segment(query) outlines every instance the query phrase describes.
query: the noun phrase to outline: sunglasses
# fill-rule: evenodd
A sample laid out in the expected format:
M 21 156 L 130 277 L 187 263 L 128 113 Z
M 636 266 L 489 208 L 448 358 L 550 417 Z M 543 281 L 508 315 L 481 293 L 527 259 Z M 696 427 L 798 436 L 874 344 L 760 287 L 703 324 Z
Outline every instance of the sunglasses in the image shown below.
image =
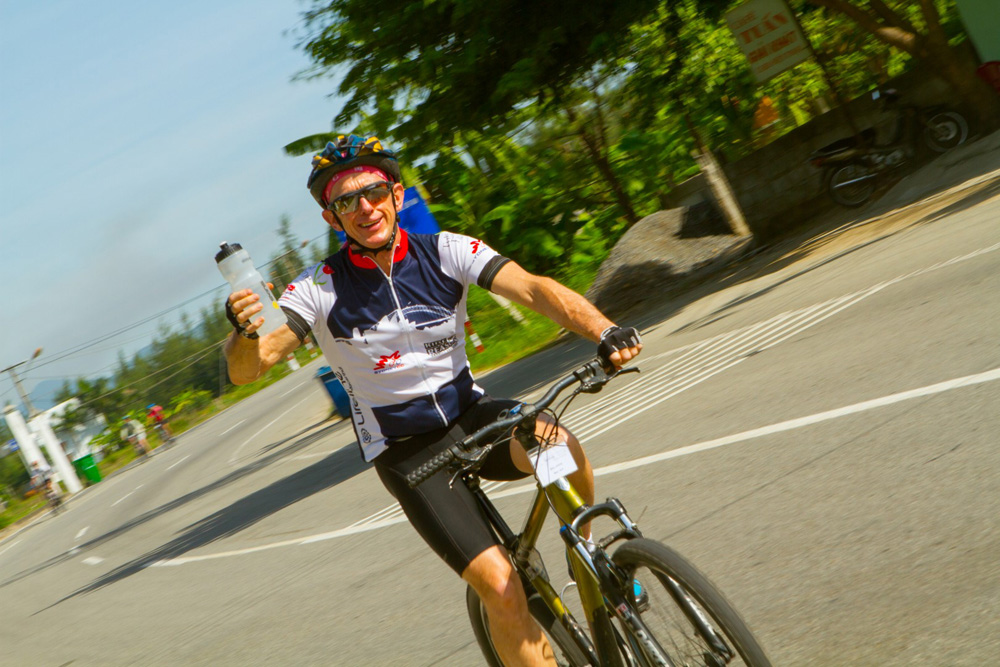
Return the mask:
M 353 213 L 357 210 L 360 198 L 364 197 L 373 207 L 379 205 L 389 197 L 392 191 L 391 185 L 385 181 L 372 184 L 356 191 L 344 194 L 329 203 L 327 209 L 339 214 Z

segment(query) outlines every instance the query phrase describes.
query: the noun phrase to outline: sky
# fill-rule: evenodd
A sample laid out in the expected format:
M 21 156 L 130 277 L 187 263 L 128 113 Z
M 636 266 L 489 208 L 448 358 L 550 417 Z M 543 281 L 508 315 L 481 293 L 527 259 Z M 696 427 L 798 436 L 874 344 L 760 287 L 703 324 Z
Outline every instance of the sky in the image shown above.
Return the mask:
M 197 322 L 200 307 L 219 305 L 227 293 L 213 259 L 221 241 L 240 242 L 260 266 L 280 247 L 276 231 L 282 214 L 291 217 L 291 230 L 301 242 L 325 235 L 326 226 L 305 186 L 310 156 L 286 157 L 282 146 L 304 136 L 330 130 L 341 101 L 332 96 L 336 80 L 291 81 L 310 61 L 296 45 L 305 4 L 296 0 L 176 0 L 170 3 L 115 0 L 46 0 L 0 3 L 0 280 L 7 298 L 0 327 L 0 369 L 27 359 L 40 346 L 44 352 L 31 365 L 18 368 L 29 392 L 42 380 L 110 376 L 120 349 L 129 356 L 149 344 L 161 325 L 177 327 L 181 311 Z M 0 379 L 0 405 L 20 402 L 7 372 Z M 65 352 L 148 319 L 146 323 L 72 355 Z

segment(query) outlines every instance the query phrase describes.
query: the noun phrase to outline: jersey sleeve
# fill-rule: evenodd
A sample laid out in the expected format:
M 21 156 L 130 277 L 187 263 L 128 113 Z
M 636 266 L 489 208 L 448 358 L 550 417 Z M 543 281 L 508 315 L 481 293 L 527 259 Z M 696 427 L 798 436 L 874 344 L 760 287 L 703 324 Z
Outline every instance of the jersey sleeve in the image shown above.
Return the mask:
M 438 237 L 438 247 L 443 269 L 450 275 L 466 285 L 474 283 L 487 290 L 491 289 L 493 280 L 501 268 L 511 260 L 501 255 L 482 241 L 468 236 L 443 231 Z
M 321 263 L 305 271 L 289 284 L 279 298 L 278 303 L 288 320 L 288 325 L 300 340 L 304 340 L 316 322 L 318 315 L 318 293 L 314 278 L 324 265 Z

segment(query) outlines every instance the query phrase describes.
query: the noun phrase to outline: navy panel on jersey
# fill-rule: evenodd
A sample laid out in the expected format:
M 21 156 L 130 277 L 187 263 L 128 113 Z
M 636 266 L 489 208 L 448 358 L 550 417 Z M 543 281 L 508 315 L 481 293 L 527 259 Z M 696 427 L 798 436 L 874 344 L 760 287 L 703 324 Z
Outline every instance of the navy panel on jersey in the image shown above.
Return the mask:
M 456 378 L 440 387 L 433 397 L 425 396 L 397 405 L 373 407 L 373 412 L 383 435 L 390 437 L 403 437 L 431 431 L 454 422 L 459 416 L 482 396 L 482 392 L 476 390 L 473 378 L 468 368 L 465 368 Z M 444 412 L 448 422 L 442 422 L 441 417 L 434 404 L 435 400 Z

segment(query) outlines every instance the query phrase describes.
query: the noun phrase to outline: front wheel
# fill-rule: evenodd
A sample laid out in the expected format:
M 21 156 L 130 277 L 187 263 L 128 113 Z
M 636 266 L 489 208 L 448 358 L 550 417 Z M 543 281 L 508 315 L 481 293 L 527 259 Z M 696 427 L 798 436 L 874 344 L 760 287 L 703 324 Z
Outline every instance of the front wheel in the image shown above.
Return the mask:
M 561 667 L 584 667 L 590 663 L 585 654 L 574 641 L 572 636 L 555 617 L 538 596 L 534 595 L 529 600 L 529 608 L 542 629 L 554 651 L 557 663 Z M 470 585 L 467 589 L 467 608 L 474 633 L 488 665 L 492 667 L 504 667 L 492 641 L 486 609 L 475 591 Z
M 933 152 L 942 153 L 963 144 L 967 140 L 969 132 L 968 123 L 962 115 L 954 111 L 940 111 L 928 117 L 923 133 L 924 142 Z
M 625 572 L 629 588 L 633 588 L 633 581 L 638 582 L 645 593 L 636 606 L 640 618 L 657 644 L 671 659 L 674 665 L 717 667 L 732 665 L 763 667 L 772 664 L 743 620 L 728 601 L 703 574 L 676 552 L 662 544 L 646 539 L 638 538 L 627 541 L 614 553 L 613 562 Z M 640 664 L 651 661 L 637 654 Z M 638 642 L 631 642 L 636 648 L 636 653 L 641 653 Z
M 853 208 L 861 206 L 867 202 L 875 191 L 876 185 L 875 181 L 876 173 L 867 165 L 860 162 L 850 162 L 831 169 L 827 178 L 827 189 L 831 197 L 837 204 L 847 207 Z

